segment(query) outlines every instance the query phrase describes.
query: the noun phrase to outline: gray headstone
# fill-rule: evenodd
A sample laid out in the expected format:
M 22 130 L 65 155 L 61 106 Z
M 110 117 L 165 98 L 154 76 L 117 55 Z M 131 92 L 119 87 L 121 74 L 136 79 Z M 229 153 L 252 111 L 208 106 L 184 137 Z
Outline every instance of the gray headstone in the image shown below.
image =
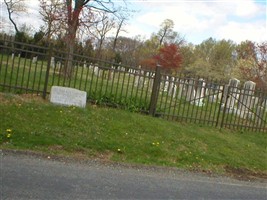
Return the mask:
M 227 112 L 231 113 L 235 110 L 234 108 L 236 101 L 237 103 L 238 97 L 240 93 L 237 87 L 239 86 L 240 81 L 237 79 L 234 78 L 229 80 L 229 84 L 225 87 L 224 102 L 227 101 L 226 106 L 227 110 Z M 226 99 L 227 97 L 227 100 Z
M 238 106 L 237 108 L 243 111 L 240 111 L 241 115 L 240 116 L 244 118 L 242 114 L 242 113 L 247 112 L 253 108 L 254 105 L 255 107 L 255 103 L 258 103 L 255 100 L 254 93 L 256 85 L 257 84 L 251 81 L 248 81 L 244 83 L 244 86 L 240 93 L 239 99 L 238 102 Z
M 84 108 L 86 105 L 87 93 L 83 91 L 81 91 L 77 89 L 65 87 L 57 86 L 52 86 L 51 90 L 50 101 L 51 102 L 55 104 L 63 105 L 68 106 L 75 106 Z
M 189 79 L 188 83 L 185 85 L 187 86 L 186 89 L 186 101 L 189 101 L 190 102 L 195 99 L 195 91 L 194 86 L 195 82 L 194 79 Z
M 54 70 L 55 66 L 55 58 L 53 57 L 51 57 L 50 65 Z

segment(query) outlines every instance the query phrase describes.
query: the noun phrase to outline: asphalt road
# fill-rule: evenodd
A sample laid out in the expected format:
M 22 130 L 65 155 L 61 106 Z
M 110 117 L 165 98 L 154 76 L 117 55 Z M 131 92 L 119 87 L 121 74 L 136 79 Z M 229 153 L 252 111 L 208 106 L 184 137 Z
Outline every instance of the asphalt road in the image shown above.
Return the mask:
M 267 199 L 267 184 L 260 182 L 247 182 L 235 180 L 225 177 L 209 177 L 199 174 L 191 173 L 173 169 L 165 168 L 128 166 L 117 164 L 105 164 L 94 160 L 79 162 L 76 160 L 62 160 L 39 156 L 27 155 L 1 152 L 0 162 L 1 174 L 0 196 L 1 200 L 10 199 L 49 199 L 53 200 L 60 199 L 126 199 L 251 199 Z

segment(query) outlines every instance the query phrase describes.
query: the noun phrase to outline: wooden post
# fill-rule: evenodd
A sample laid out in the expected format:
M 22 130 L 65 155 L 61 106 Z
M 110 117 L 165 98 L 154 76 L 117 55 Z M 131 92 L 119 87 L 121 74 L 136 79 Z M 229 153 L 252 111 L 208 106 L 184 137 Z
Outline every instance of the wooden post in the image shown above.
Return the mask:
M 48 51 L 50 52 L 48 52 L 47 63 L 47 67 L 45 79 L 44 87 L 42 96 L 44 100 L 46 97 L 48 84 L 49 74 L 50 69 L 51 65 L 51 60 L 53 47 L 51 43 L 50 43 Z
M 156 68 L 154 80 L 153 84 L 151 97 L 150 102 L 149 111 L 149 115 L 155 116 L 156 112 L 156 109 L 158 97 L 160 87 L 161 79 L 161 74 L 160 69 L 161 71 L 160 67 L 161 69 L 160 65 L 157 65 Z

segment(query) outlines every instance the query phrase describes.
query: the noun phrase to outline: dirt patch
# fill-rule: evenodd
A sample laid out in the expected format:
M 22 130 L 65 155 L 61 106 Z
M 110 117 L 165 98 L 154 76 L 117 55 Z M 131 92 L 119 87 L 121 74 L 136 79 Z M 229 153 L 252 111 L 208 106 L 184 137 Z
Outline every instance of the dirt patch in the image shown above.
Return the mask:
M 244 168 L 236 168 L 228 166 L 225 166 L 224 168 L 227 174 L 227 175 L 239 180 L 248 181 L 258 180 L 262 181 L 266 181 L 267 179 L 267 173 L 262 172 L 258 172 L 252 171 L 248 169 Z
M 97 153 L 95 157 L 93 157 L 97 160 L 103 161 L 106 162 L 110 162 L 113 155 L 113 152 L 107 151 L 105 152 Z
M 49 146 L 49 150 L 54 151 L 64 150 L 64 147 L 60 145 L 51 145 L 53 146 Z
M 6 104 L 4 105 L 11 104 L 21 104 L 27 102 L 40 102 L 44 103 L 48 101 L 46 100 L 45 100 L 40 96 L 42 95 L 34 94 L 25 94 L 17 95 L 6 93 L 0 93 L 0 100 L 1 104 Z

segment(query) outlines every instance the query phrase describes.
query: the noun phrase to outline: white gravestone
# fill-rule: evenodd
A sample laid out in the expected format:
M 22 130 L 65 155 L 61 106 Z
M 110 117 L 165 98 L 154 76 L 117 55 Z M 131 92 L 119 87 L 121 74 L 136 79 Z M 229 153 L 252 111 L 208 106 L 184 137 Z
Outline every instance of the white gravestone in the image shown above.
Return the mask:
M 39 57 L 35 56 L 34 56 L 32 60 L 32 63 L 36 63 L 37 62 L 37 58 Z
M 166 92 L 168 91 L 169 87 L 169 78 L 167 75 L 165 78 L 164 87 L 163 91 Z
M 186 96 L 185 93 L 185 87 L 186 89 L 185 85 L 185 81 L 183 80 L 179 80 L 178 88 L 179 86 L 178 97 L 177 98 L 179 99 L 183 97 L 181 96 Z
M 87 93 L 83 91 L 81 91 L 77 89 L 65 87 L 57 86 L 52 86 L 51 90 L 50 101 L 51 102 L 55 104 L 70 106 L 75 106 L 84 108 L 86 105 Z
M 197 92 L 196 90 L 195 101 L 195 105 L 200 106 L 204 106 L 204 101 L 205 91 L 205 87 L 206 83 L 205 83 L 204 79 L 199 79 L 198 81 Z
M 59 72 L 61 71 L 61 66 L 62 66 L 60 61 L 59 60 L 56 64 L 56 71 Z
M 209 101 L 214 103 L 218 101 L 219 99 L 220 101 L 221 96 L 221 92 L 219 91 L 222 91 L 222 88 L 219 87 L 221 86 L 216 84 L 212 84 L 209 86 L 208 93 L 209 97 Z
M 239 103 L 237 109 L 238 107 L 238 115 L 239 113 L 240 117 L 245 118 L 247 117 L 247 115 L 253 107 L 254 106 L 256 102 L 255 101 L 255 97 L 253 97 L 256 85 L 257 84 L 251 81 L 248 81 L 244 83 L 244 88 L 241 92 L 241 93 L 239 97 Z
M 85 60 L 83 63 L 83 68 L 87 68 L 87 65 Z
M 53 57 L 51 57 L 50 65 L 54 70 L 55 66 L 55 58 Z
M 189 79 L 189 82 L 185 85 L 187 86 L 186 89 L 186 101 L 191 102 L 192 104 L 192 100 L 196 99 L 195 98 L 195 92 L 194 87 L 195 83 L 194 79 Z
M 242 109 L 243 110 L 247 109 L 251 109 L 253 105 L 251 103 L 254 93 L 256 85 L 257 84 L 251 81 L 248 81 L 244 83 L 244 88 L 241 93 L 239 98 L 239 102 L 240 102 L 238 106 L 238 109 Z
M 237 79 L 234 78 L 229 80 L 229 83 L 225 88 L 224 102 L 226 102 L 226 104 L 225 106 L 227 110 L 225 110 L 229 113 L 231 113 L 235 112 L 235 107 L 234 109 L 235 104 L 237 101 L 240 93 L 237 87 L 239 86 L 240 81 Z

